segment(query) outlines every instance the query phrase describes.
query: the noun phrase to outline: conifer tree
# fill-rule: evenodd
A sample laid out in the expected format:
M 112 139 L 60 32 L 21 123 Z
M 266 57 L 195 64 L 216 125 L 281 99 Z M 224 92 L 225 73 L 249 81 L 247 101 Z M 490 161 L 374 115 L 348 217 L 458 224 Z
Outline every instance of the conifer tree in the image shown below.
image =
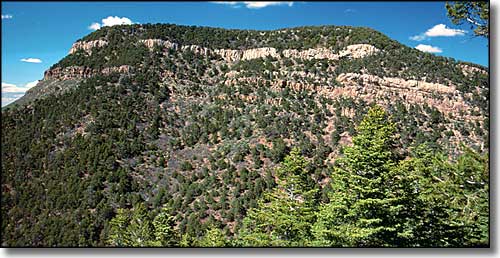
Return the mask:
M 169 247 L 177 245 L 179 241 L 180 236 L 175 228 L 175 222 L 174 218 L 170 214 L 169 209 L 164 207 L 157 216 L 153 219 L 154 235 L 155 239 L 153 243 L 154 246 Z
M 110 229 L 108 235 L 108 244 L 112 246 L 127 246 L 130 242 L 130 238 L 127 230 L 123 230 L 128 227 L 129 223 L 129 211 L 125 209 L 119 208 L 116 215 L 110 222 Z
M 220 229 L 216 228 L 209 228 L 206 232 L 205 234 L 200 241 L 199 240 L 197 246 L 202 247 L 223 247 L 228 245 L 229 243 L 226 238 L 226 236 Z
M 393 171 L 397 162 L 397 156 L 394 151 L 395 145 L 394 137 L 395 125 L 389 121 L 388 116 L 380 106 L 373 106 L 357 128 L 358 133 L 353 139 L 353 146 L 345 148 L 343 157 L 338 159 L 332 176 L 332 190 L 329 203 L 321 207 L 318 213 L 318 219 L 313 229 L 316 240 L 315 244 L 322 246 L 347 246 L 351 247 L 362 246 L 390 246 L 392 241 L 397 238 L 397 229 L 393 220 L 393 216 L 401 207 L 398 203 L 398 197 L 393 195 L 395 186 Z
M 308 246 L 312 238 L 311 231 L 311 226 L 314 220 L 315 196 L 318 191 L 311 180 L 309 171 L 307 169 L 308 163 L 304 157 L 300 156 L 298 149 L 293 149 L 290 154 L 285 159 L 281 166 L 277 171 L 278 180 L 276 188 L 270 192 L 265 194 L 264 199 L 260 200 L 256 209 L 251 209 L 246 217 L 243 221 L 243 225 L 239 233 L 239 244 L 245 246 Z

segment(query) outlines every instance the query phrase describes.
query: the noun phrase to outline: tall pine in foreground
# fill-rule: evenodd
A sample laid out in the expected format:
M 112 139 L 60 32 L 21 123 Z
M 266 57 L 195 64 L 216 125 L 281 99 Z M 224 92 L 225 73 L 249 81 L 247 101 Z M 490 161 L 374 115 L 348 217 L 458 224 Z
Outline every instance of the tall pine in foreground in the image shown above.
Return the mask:
M 133 210 L 118 209 L 117 214 L 110 222 L 110 228 L 107 241 L 110 246 L 125 247 L 169 247 L 179 245 L 180 238 L 179 234 L 175 228 L 175 222 L 168 208 L 162 208 L 152 221 L 148 215 L 148 211 L 144 204 L 141 203 L 136 205 Z
M 315 238 L 314 245 L 321 246 L 363 247 L 448 247 L 483 246 L 488 244 L 488 173 L 487 158 L 479 156 L 469 149 L 454 163 L 449 162 L 443 154 L 434 152 L 423 144 L 410 151 L 410 155 L 404 159 L 399 157 L 395 143 L 395 127 L 381 107 L 373 106 L 357 128 L 357 134 L 353 139 L 353 146 L 345 148 L 343 157 L 337 159 L 331 179 L 331 191 L 329 195 L 329 202 L 320 207 L 312 231 Z
M 317 239 L 316 244 L 322 246 L 388 246 L 397 236 L 397 229 L 392 215 L 402 208 L 399 204 L 399 199 L 394 193 L 396 176 L 393 172 L 398 160 L 394 151 L 395 143 L 394 139 L 395 125 L 389 121 L 386 113 L 381 107 L 375 106 L 369 110 L 357 129 L 358 134 L 353 139 L 353 146 L 344 148 L 344 156 L 338 159 L 332 176 L 332 191 L 330 195 L 330 203 L 323 205 L 318 213 L 318 220 L 314 226 L 314 233 Z
M 247 217 L 243 220 L 243 225 L 239 233 L 238 245 L 258 247 L 267 246 L 278 246 L 282 247 L 289 246 L 306 246 L 310 245 L 312 239 L 311 226 L 314 221 L 314 211 L 317 205 L 315 196 L 318 190 L 313 182 L 307 169 L 308 163 L 300 154 L 299 149 L 293 149 L 285 159 L 281 166 L 277 171 L 277 187 L 272 191 L 266 194 L 264 199 L 260 200 L 256 209 L 251 209 L 248 213 Z

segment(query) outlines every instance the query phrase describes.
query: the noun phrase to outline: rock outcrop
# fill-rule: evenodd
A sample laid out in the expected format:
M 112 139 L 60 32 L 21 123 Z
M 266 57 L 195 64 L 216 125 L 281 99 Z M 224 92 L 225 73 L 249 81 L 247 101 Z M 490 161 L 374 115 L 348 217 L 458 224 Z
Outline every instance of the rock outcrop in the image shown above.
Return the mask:
M 93 68 L 82 66 L 71 66 L 63 68 L 59 67 L 45 71 L 43 80 L 68 80 L 83 79 L 91 77 L 100 74 L 108 75 L 114 72 L 125 73 L 131 73 L 132 67 L 128 65 L 123 65 L 118 67 L 106 67 L 101 70 L 91 69 Z
M 81 49 L 85 51 L 87 54 L 91 54 L 92 53 L 92 49 L 97 48 L 103 47 L 108 45 L 108 42 L 104 40 L 96 40 L 92 41 L 83 41 L 75 42 L 72 46 L 69 52 L 69 54 L 72 54 Z
M 286 58 L 292 58 L 312 60 L 313 59 L 322 59 L 337 60 L 341 57 L 362 58 L 379 52 L 380 50 L 371 45 L 363 44 L 349 45 L 338 53 L 335 53 L 332 49 L 326 48 L 314 48 L 305 50 L 289 49 L 285 49 L 280 53 L 276 48 L 268 47 L 256 48 L 244 50 L 222 49 L 211 49 L 195 45 L 186 45 L 181 47 L 176 43 L 159 39 L 147 39 L 138 41 L 144 44 L 151 50 L 156 46 L 160 46 L 165 48 L 183 51 L 189 50 L 197 54 L 203 55 L 214 54 L 219 55 L 227 62 L 234 62 L 242 60 L 248 60 L 260 58 L 264 58 L 268 56 L 275 58 L 281 58 L 281 54 Z
M 117 72 L 123 74 L 128 74 L 131 72 L 132 68 L 132 66 L 126 65 L 122 65 L 122 66 L 115 67 L 117 66 L 111 67 L 106 67 L 101 70 L 101 73 L 105 75 L 108 75 L 112 73 Z
M 223 49 L 215 49 L 213 52 L 216 54 L 221 56 L 225 61 L 230 62 L 235 62 L 240 60 L 242 56 L 242 52 L 241 50 Z
M 284 79 L 278 79 L 270 81 L 270 86 L 273 91 L 280 92 L 285 88 L 289 88 L 295 91 L 307 90 L 308 91 L 315 91 L 327 98 L 335 99 L 341 97 L 350 97 L 364 100 L 370 103 L 376 102 L 387 106 L 392 104 L 395 99 L 402 99 L 407 103 L 412 103 L 418 105 L 426 104 L 437 109 L 447 116 L 463 117 L 465 113 L 468 119 L 474 120 L 479 118 L 469 115 L 473 109 L 465 102 L 463 98 L 453 85 L 446 85 L 413 80 L 405 80 L 400 78 L 384 77 L 382 78 L 374 75 L 350 73 L 343 74 L 338 75 L 337 80 L 342 86 L 340 87 L 327 86 L 321 83 L 315 85 L 301 81 L 296 81 Z M 255 84 L 267 82 L 266 79 L 258 77 L 236 77 L 232 73 L 231 76 L 226 76 L 225 85 L 239 85 L 243 83 Z
M 454 86 L 415 80 L 405 80 L 401 78 L 389 77 L 384 77 L 382 78 L 374 75 L 366 74 L 348 73 L 344 73 L 337 76 L 337 81 L 347 86 L 364 85 L 377 85 L 387 87 L 425 91 L 429 93 L 438 93 L 449 94 L 458 93 Z
M 485 74 L 489 73 L 485 70 L 475 67 L 463 64 L 460 64 L 459 66 L 462 71 L 462 72 L 465 76 L 469 76 L 474 74 L 477 73 Z
M 472 108 L 465 102 L 463 98 L 453 85 L 446 85 L 421 81 L 409 80 L 387 77 L 382 78 L 374 75 L 362 74 L 349 73 L 345 74 L 340 74 L 337 79 L 344 87 L 325 90 L 320 88 L 321 93 L 331 97 L 346 96 L 364 99 L 366 101 L 371 102 L 390 99 L 396 97 L 402 97 L 406 102 L 421 105 L 425 103 L 437 109 L 444 114 L 450 116 L 450 115 L 460 117 L 462 113 L 469 114 Z
M 287 49 L 282 52 L 284 57 L 289 58 L 305 59 L 309 60 L 312 59 L 322 59 L 337 60 L 339 59 L 339 55 L 333 52 L 333 50 L 326 48 L 316 48 L 314 49 L 310 49 L 299 51 L 301 50 L 293 49 Z
M 264 58 L 268 56 L 274 57 L 275 58 L 279 58 L 279 54 L 278 54 L 276 49 L 271 47 L 262 47 L 264 48 L 259 48 L 244 50 L 242 56 L 242 60 L 247 60 L 260 58 Z
M 368 44 L 356 44 L 354 45 L 350 45 L 345 48 L 339 52 L 339 56 L 341 57 L 362 58 L 367 56 L 372 55 L 380 51 L 380 50 L 373 46 Z
M 44 76 L 44 80 L 64 80 L 77 79 L 88 78 L 94 75 L 97 72 L 93 69 L 88 67 L 80 66 L 70 66 L 68 67 L 63 67 L 65 68 L 58 67 L 45 71 Z
M 168 41 L 159 39 L 146 39 L 144 40 L 138 40 L 140 41 L 138 42 L 143 44 L 151 50 L 153 50 L 155 46 L 157 46 L 164 47 L 164 48 L 177 50 L 178 48 L 178 44 L 173 42 Z

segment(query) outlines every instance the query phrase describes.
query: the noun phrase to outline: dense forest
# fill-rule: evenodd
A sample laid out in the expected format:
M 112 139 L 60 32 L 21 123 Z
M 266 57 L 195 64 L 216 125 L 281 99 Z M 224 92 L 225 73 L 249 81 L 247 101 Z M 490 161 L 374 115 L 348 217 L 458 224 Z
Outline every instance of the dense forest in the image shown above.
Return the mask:
M 271 31 L 232 30 L 164 24 L 104 27 L 79 41 L 106 40 L 107 45 L 87 52 L 82 49 L 68 55 L 50 69 L 83 67 L 95 70 L 126 65 L 132 67 L 126 72 L 93 73 L 86 77 L 66 79 L 48 77 L 33 89 L 31 97 L 2 109 L 2 246 L 171 246 L 192 247 L 229 246 L 416 247 L 466 247 L 489 246 L 489 75 L 483 67 L 425 53 L 404 46 L 371 29 L 341 26 L 304 27 Z M 269 56 L 229 62 L 214 53 L 202 54 L 190 50 L 182 51 L 159 46 L 150 49 L 138 41 L 147 39 L 169 40 L 180 45 L 196 45 L 214 49 L 245 49 L 271 47 L 279 50 L 325 48 L 338 52 L 353 44 L 370 44 L 380 51 L 362 58 L 304 59 Z M 454 86 L 456 90 L 447 97 L 438 92 L 426 93 L 424 101 L 414 100 L 403 92 L 380 87 L 382 95 L 372 99 L 349 95 L 331 96 L 326 93 L 347 88 L 338 78 L 347 72 Z M 448 98 L 468 108 L 455 113 L 443 112 L 441 101 Z M 358 81 L 359 92 L 368 86 L 366 82 Z M 474 72 L 462 72 L 463 65 L 469 66 Z

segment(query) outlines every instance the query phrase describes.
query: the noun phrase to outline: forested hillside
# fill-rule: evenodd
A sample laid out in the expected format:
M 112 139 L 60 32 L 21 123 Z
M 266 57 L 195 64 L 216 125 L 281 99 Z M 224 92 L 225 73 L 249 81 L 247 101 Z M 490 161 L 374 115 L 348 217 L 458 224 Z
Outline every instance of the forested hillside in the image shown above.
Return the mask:
M 22 98 L 2 110 L 2 246 L 318 246 L 351 247 L 436 247 L 489 246 L 489 75 L 486 68 L 418 51 L 405 46 L 372 29 L 341 26 L 304 27 L 269 31 L 235 30 L 165 24 L 104 27 L 75 42 L 68 55 L 45 72 L 44 79 Z

